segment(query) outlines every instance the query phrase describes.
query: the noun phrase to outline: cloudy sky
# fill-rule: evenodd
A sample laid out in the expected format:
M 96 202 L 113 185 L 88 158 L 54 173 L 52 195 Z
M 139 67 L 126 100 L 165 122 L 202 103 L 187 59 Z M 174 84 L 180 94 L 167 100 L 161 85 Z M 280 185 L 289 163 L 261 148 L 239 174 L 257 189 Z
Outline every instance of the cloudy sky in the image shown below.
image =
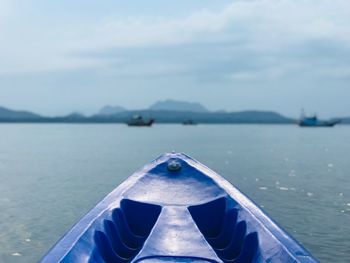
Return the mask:
M 90 115 L 106 104 L 123 106 L 129 108 L 145 108 L 155 101 L 168 98 L 200 102 L 212 110 L 226 109 L 232 111 L 252 109 L 277 111 L 289 116 L 298 116 L 302 107 L 311 113 L 317 112 L 324 117 L 350 115 L 350 0 L 190 0 L 165 1 L 161 0 L 73 0 L 0 0 L 0 105 L 16 109 L 25 109 L 48 115 L 65 114 L 76 110 Z

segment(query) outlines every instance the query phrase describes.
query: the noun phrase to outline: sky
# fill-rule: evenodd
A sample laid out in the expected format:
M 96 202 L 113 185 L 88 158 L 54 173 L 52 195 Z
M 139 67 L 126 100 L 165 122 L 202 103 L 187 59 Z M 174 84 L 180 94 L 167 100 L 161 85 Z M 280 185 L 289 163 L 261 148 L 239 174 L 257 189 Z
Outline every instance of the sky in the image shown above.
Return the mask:
M 74 0 L 0 0 L 0 106 L 16 109 L 23 109 L 46 115 L 63 115 L 74 111 L 92 115 L 105 105 L 118 105 L 131 109 L 145 108 L 156 101 L 167 99 L 182 100 L 201 103 L 211 110 L 273 110 L 292 117 L 298 116 L 302 107 L 310 114 L 317 113 L 322 117 L 350 116 L 350 0 L 185 0 L 168 1 L 160 0 Z

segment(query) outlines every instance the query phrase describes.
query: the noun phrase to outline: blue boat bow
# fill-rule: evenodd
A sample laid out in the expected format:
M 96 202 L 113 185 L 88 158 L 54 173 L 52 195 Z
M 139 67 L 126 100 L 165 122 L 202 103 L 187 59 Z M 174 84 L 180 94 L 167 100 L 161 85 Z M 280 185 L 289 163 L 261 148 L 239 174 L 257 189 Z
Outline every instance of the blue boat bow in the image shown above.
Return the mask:
M 222 262 L 318 262 L 296 241 L 284 231 L 246 196 L 219 175 L 200 163 L 183 154 L 168 152 L 144 167 L 126 180 L 106 197 L 74 226 L 51 250 L 42 260 L 41 263 L 66 262 L 98 263 L 107 262 Z

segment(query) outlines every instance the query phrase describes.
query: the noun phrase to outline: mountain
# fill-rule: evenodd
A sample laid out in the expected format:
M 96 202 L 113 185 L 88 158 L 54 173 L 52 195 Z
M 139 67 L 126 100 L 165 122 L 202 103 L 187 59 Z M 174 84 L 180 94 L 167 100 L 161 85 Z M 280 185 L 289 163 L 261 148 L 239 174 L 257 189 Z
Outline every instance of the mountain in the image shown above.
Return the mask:
M 99 114 L 88 117 L 76 112 L 66 116 L 52 117 L 45 117 L 26 111 L 19 111 L 11 110 L 6 108 L 0 107 L 0 122 L 14 122 L 69 123 L 126 123 L 134 114 L 142 115 L 145 119 L 154 118 L 157 123 L 181 123 L 187 120 L 191 120 L 196 123 L 219 124 L 251 124 L 255 123 L 260 124 L 289 124 L 296 123 L 295 119 L 286 117 L 274 112 L 266 111 L 251 111 L 231 112 L 221 111 L 213 112 L 207 111 L 205 107 L 197 103 L 189 103 L 169 100 L 156 103 L 148 109 L 140 110 L 125 110 L 124 108 L 116 106 L 116 107 L 107 106 L 102 109 Z M 344 119 L 344 122 L 350 123 L 350 119 Z M 171 110 L 172 107 L 178 109 L 179 106 L 181 110 Z M 158 107 L 166 109 L 157 110 Z
M 42 118 L 41 116 L 31 112 L 25 111 L 18 111 L 9 109 L 2 107 L 0 107 L 0 120 L 3 121 L 25 121 L 38 120 Z
M 108 105 L 104 107 L 98 112 L 98 115 L 111 115 L 126 111 L 126 109 L 122 107 L 118 106 L 110 106 Z
M 204 106 L 199 103 L 191 102 L 180 101 L 172 100 L 165 100 L 163 101 L 159 101 L 155 103 L 149 107 L 149 110 L 156 111 L 162 110 L 171 111 L 192 112 L 208 112 L 208 111 Z
M 81 113 L 78 112 L 74 112 L 66 116 L 60 118 L 64 118 L 68 120 L 79 120 L 87 118 Z
M 345 117 L 343 118 L 339 118 L 341 119 L 341 123 L 346 124 L 350 124 L 350 117 Z

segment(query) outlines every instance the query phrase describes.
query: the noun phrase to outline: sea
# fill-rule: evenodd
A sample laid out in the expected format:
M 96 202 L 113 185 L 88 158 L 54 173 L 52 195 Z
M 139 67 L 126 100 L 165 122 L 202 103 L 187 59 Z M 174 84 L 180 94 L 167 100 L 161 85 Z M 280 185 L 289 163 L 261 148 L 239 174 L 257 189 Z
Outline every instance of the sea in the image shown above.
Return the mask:
M 322 262 L 350 262 L 350 126 L 340 125 L 333 128 L 300 128 L 294 125 L 196 125 L 156 124 L 151 127 L 131 127 L 121 124 L 0 124 L 0 263 L 22 263 L 38 262 L 63 234 L 108 193 L 135 171 L 165 152 L 175 151 L 185 153 L 196 159 L 223 176 L 258 204 L 261 208 L 317 258 Z

